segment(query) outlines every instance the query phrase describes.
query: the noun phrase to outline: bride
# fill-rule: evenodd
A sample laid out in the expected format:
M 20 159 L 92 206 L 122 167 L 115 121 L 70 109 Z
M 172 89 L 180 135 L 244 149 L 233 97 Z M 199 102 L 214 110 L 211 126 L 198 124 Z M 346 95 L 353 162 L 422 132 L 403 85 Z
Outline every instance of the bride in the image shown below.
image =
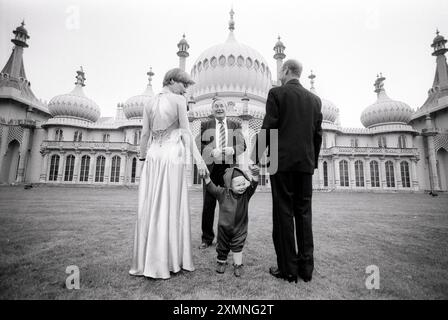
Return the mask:
M 186 148 L 190 148 L 201 175 L 205 175 L 207 168 L 197 148 L 191 133 L 187 116 L 186 100 L 183 96 L 188 86 L 194 84 L 188 74 L 178 67 L 167 72 L 164 78 L 162 91 L 144 108 L 142 134 L 140 148 L 140 160 L 144 162 L 142 169 L 138 193 L 138 210 L 135 228 L 134 243 L 132 263 L 129 273 L 132 275 L 166 279 L 170 278 L 170 272 L 176 273 L 182 269 L 190 271 L 194 271 L 190 230 L 190 214 L 186 175 Z

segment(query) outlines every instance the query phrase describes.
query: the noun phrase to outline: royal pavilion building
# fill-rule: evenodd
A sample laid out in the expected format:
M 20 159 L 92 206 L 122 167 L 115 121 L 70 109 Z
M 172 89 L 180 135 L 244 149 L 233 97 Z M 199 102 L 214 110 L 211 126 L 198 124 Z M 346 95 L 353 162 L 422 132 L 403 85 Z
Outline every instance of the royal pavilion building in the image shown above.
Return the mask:
M 23 57 L 29 35 L 23 23 L 13 31 L 12 52 L 0 75 L 0 184 L 37 183 L 60 185 L 67 184 L 106 185 L 138 185 L 142 162 L 138 161 L 143 109 L 154 95 L 151 83 L 155 73 L 148 71 L 148 84 L 142 84 L 142 93 L 117 104 L 116 117 L 101 117 L 101 108 L 83 92 L 87 77 L 82 67 L 76 72 L 75 85 L 71 92 L 54 96 L 48 103 L 37 99 L 26 76 Z M 378 74 L 374 83 L 375 100 L 361 112 L 360 119 L 365 128 L 342 128 L 339 119 L 339 108 L 333 103 L 322 96 L 323 130 L 323 142 L 318 166 L 313 177 L 314 188 L 319 190 L 382 191 L 448 191 L 448 68 L 445 55 L 447 40 L 438 32 L 431 45 L 436 62 L 434 79 L 425 103 L 415 110 L 404 102 L 392 98 L 386 93 L 385 76 Z M 227 117 L 241 124 L 248 148 L 242 159 L 247 158 L 263 120 L 267 94 L 271 87 L 279 85 L 278 74 L 285 57 L 285 46 L 279 38 L 274 47 L 275 71 L 271 70 L 268 61 L 254 49 L 238 41 L 235 30 L 234 13 L 232 9 L 230 16 L 228 37 L 224 42 L 211 47 L 198 56 L 189 72 L 196 84 L 189 89 L 187 97 L 191 130 L 196 137 L 199 133 L 201 123 L 211 118 L 211 102 L 218 97 L 227 103 Z M 179 67 L 185 70 L 189 46 L 184 35 L 178 45 Z M 201 185 L 197 170 L 189 161 L 188 180 L 191 185 Z M 262 168 L 260 190 L 269 188 L 269 176 Z M 316 76 L 312 72 L 309 77 L 309 90 L 320 96 L 315 86 Z

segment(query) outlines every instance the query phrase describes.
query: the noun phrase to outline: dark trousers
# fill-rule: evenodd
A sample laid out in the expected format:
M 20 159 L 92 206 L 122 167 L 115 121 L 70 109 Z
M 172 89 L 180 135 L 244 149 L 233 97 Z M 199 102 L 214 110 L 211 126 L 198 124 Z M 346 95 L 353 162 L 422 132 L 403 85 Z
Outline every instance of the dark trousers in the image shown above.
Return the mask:
M 213 242 L 215 235 L 213 229 L 215 210 L 216 205 L 217 201 L 214 196 L 207 191 L 205 183 L 203 183 L 203 198 L 202 223 L 202 242 L 209 244 Z M 231 165 L 225 164 L 214 164 L 212 170 L 210 170 L 210 178 L 215 185 L 219 186 L 224 187 L 224 183 L 223 178 L 225 171 Z
M 300 275 L 307 276 L 311 276 L 314 268 L 313 253 L 312 216 L 312 175 L 305 173 L 290 171 L 292 172 L 279 172 L 270 176 L 271 186 L 273 201 L 273 239 L 277 260 L 278 268 L 282 274 L 295 276 Z

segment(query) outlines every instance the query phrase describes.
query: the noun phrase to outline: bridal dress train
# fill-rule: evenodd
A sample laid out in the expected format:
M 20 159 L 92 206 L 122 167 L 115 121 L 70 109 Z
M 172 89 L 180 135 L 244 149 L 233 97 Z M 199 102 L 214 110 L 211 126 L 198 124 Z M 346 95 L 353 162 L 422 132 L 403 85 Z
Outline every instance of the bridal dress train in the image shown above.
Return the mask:
M 190 212 L 186 175 L 186 149 L 192 141 L 191 133 L 189 129 L 185 97 L 171 93 L 166 87 L 153 99 L 152 103 L 144 108 L 141 148 L 141 154 L 146 156 L 141 173 L 138 194 L 138 209 L 135 229 L 132 265 L 129 273 L 133 275 L 164 279 L 170 278 L 170 272 L 176 273 L 182 269 L 194 272 L 191 241 Z M 202 160 L 196 146 L 191 144 L 193 155 L 197 163 Z

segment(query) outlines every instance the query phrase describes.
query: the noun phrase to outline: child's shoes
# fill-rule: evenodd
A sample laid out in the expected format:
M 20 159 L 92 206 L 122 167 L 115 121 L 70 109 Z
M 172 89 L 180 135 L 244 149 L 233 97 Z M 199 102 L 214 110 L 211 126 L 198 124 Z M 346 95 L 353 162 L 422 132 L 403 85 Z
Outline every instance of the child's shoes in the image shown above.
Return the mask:
M 244 266 L 242 264 L 238 265 L 234 264 L 234 274 L 236 277 L 240 277 L 242 275 L 243 271 L 242 267 Z
M 227 264 L 227 262 L 222 262 L 218 261 L 217 264 L 216 271 L 217 273 L 221 273 L 221 274 L 225 272 Z

